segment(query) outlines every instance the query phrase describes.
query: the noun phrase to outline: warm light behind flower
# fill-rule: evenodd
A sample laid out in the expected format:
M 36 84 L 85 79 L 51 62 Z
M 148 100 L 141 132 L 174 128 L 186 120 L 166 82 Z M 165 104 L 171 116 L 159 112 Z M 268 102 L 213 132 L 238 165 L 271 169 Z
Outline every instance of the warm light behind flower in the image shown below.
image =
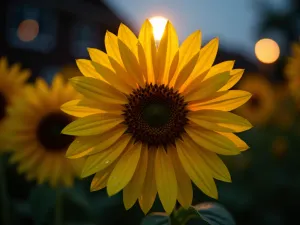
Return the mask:
M 18 36 L 21 41 L 28 42 L 32 41 L 38 36 L 39 30 L 39 25 L 37 21 L 35 20 L 29 19 L 25 19 L 27 20 L 22 21 L 19 25 L 17 32 Z
M 236 155 L 249 148 L 235 133 L 244 131 L 253 127 L 246 119 L 229 112 L 248 101 L 251 94 L 245 91 L 228 90 L 239 81 L 244 71 L 243 69 L 233 69 L 234 61 L 227 61 L 213 66 L 219 43 L 219 38 L 212 39 L 206 46 L 201 47 L 201 31 L 195 31 L 180 46 L 176 31 L 172 24 L 168 22 L 159 45 L 155 46 L 152 24 L 146 19 L 137 38 L 125 24 L 120 25 L 117 36 L 110 32 L 106 32 L 105 43 L 107 54 L 97 49 L 88 49 L 92 60 L 78 59 L 77 64 L 84 76 L 71 78 L 70 82 L 83 97 L 80 101 L 71 101 L 60 108 L 65 112 L 80 118 L 65 127 L 62 133 L 77 136 L 76 140 L 70 145 L 66 157 L 75 159 L 85 157 L 86 161 L 81 176 L 85 177 L 95 174 L 91 186 L 92 192 L 107 187 L 107 194 L 111 196 L 123 190 L 123 199 L 126 210 L 131 208 L 137 200 L 145 214 L 151 209 L 157 193 L 166 212 L 171 213 L 177 201 L 187 209 L 191 204 L 193 197 L 192 182 L 207 195 L 213 198 L 218 198 L 218 191 L 214 179 L 231 182 L 230 173 L 218 155 Z
M 165 27 L 167 23 L 167 19 L 163 17 L 159 16 L 154 17 L 150 18 L 150 20 L 149 20 L 153 27 L 153 30 L 154 38 L 156 41 L 160 41 L 163 35 L 165 28 Z
M 279 57 L 280 53 L 280 49 L 278 45 L 274 40 L 265 38 L 258 41 L 255 46 L 255 53 L 257 58 L 262 62 L 267 64 L 274 63 Z
M 17 169 L 19 173 L 24 173 L 27 179 L 31 180 L 35 180 L 39 183 L 49 182 L 52 187 L 61 186 L 71 186 L 75 177 L 77 176 L 83 160 L 70 160 L 65 157 L 65 153 L 69 145 L 74 139 L 72 136 L 68 136 L 61 134 L 62 128 L 67 124 L 73 121 L 73 117 L 60 111 L 60 105 L 68 101 L 73 100 L 79 97 L 70 84 L 65 83 L 61 76 L 56 76 L 53 80 L 52 85 L 48 86 L 46 82 L 42 79 L 38 78 L 35 85 L 27 86 L 22 97 L 15 102 L 9 109 L 7 123 L 6 121 L 5 131 L 12 155 L 9 162 L 17 164 Z

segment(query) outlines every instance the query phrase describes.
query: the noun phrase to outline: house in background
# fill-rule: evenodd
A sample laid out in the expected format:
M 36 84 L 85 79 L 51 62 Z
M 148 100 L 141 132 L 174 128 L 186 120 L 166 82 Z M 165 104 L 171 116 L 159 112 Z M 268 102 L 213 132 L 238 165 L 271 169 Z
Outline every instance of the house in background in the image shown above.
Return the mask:
M 103 3 L 99 0 L 3 0 L 0 11 L 1 15 L 5 15 L 5 19 L 0 21 L 0 28 L 1 32 L 0 41 L 0 56 L 6 56 L 10 63 L 20 62 L 24 68 L 28 68 L 32 70 L 33 74 L 32 80 L 39 76 L 43 76 L 46 80 L 51 80 L 54 74 L 59 71 L 70 71 L 76 67 L 75 62 L 75 58 L 88 58 L 87 47 L 92 47 L 102 49 L 104 48 L 104 38 L 106 30 L 116 33 L 121 22 L 120 18 Z M 130 26 L 126 21 L 121 21 L 125 23 Z

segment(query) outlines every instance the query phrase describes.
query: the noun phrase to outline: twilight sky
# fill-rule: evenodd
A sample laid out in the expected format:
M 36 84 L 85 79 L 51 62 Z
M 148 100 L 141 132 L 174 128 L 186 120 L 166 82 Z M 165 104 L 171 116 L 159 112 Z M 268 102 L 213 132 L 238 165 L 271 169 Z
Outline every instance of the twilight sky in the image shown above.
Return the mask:
M 154 16 L 163 16 L 171 20 L 177 31 L 181 41 L 191 33 L 199 28 L 202 31 L 203 39 L 206 40 L 216 36 L 220 37 L 220 44 L 227 49 L 232 49 L 235 51 L 239 51 L 246 56 L 254 57 L 254 46 L 259 37 L 256 36 L 254 30 L 259 20 L 260 14 L 253 4 L 253 0 L 105 0 L 105 2 L 123 18 L 130 22 L 137 31 L 145 19 Z M 270 2 L 271 6 L 281 10 L 287 8 L 286 0 L 255 0 L 257 1 Z

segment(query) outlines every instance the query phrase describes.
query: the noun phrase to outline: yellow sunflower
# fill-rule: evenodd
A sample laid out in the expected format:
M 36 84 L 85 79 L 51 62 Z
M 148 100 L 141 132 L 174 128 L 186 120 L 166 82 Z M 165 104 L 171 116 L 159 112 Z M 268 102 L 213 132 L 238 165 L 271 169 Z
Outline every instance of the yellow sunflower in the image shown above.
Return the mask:
M 7 108 L 22 94 L 24 87 L 26 81 L 30 75 L 30 70 L 21 70 L 20 64 L 15 64 L 10 67 L 8 65 L 7 59 L 3 57 L 4 58 L 0 58 L 0 142 L 1 150 L 5 150 L 1 148 L 6 148 L 6 143 L 3 137 L 4 133 L 4 126 L 6 118 L 7 112 Z
M 26 178 L 30 180 L 37 180 L 40 184 L 49 180 L 51 186 L 71 186 L 75 177 L 79 172 L 78 168 L 82 160 L 78 161 L 69 160 L 65 156 L 67 148 L 74 138 L 71 136 L 61 134 L 61 130 L 75 118 L 62 112 L 60 109 L 61 104 L 79 97 L 79 95 L 70 84 L 64 82 L 62 76 L 58 75 L 53 80 L 52 86 L 48 86 L 44 80 L 38 78 L 34 86 L 30 86 L 26 87 L 23 96 L 12 105 L 8 110 L 8 117 L 6 127 L 7 138 L 10 146 L 12 155 L 10 159 L 11 163 L 18 163 L 18 173 L 26 173 Z
M 300 44 L 298 43 L 296 43 L 292 45 L 292 55 L 289 59 L 288 57 L 288 62 L 285 68 L 285 74 L 287 78 L 288 82 L 289 89 L 291 94 L 295 99 L 299 107 L 300 107 L 300 101 L 299 103 L 300 97 Z
M 248 76 L 243 78 L 243 80 L 239 83 L 238 88 L 244 90 L 249 91 L 252 95 L 251 99 L 245 104 L 236 110 L 237 114 L 246 117 L 252 123 L 256 125 L 263 125 L 267 123 L 272 116 L 275 108 L 275 95 L 270 82 L 266 78 L 259 74 L 248 74 Z
M 150 210 L 156 197 L 157 193 L 166 212 L 170 213 L 178 200 L 183 207 L 190 207 L 193 196 L 191 180 L 207 195 L 217 199 L 218 194 L 214 179 L 231 182 L 230 175 L 226 167 L 217 154 L 226 155 L 236 155 L 249 147 L 233 133 L 248 130 L 252 126 L 247 120 L 229 112 L 243 104 L 251 97 L 250 93 L 238 90 L 228 91 L 243 75 L 243 69 L 232 69 L 234 61 L 223 62 L 212 67 L 217 52 L 219 40 L 215 38 L 201 49 L 201 31 L 193 32 L 179 47 L 177 34 L 171 23 L 167 23 L 163 36 L 157 48 L 155 44 L 151 23 L 146 19 L 137 38 L 129 28 L 121 23 L 117 36 L 107 31 L 105 38 L 106 53 L 96 49 L 88 49 L 91 60 L 77 60 L 77 64 L 84 76 L 75 77 L 70 80 L 76 90 L 83 95 L 82 99 L 67 103 L 60 108 L 64 111 L 79 118 L 64 128 L 62 133 L 78 136 L 70 146 L 66 154 L 68 158 L 86 157 L 81 176 L 85 177 L 95 174 L 91 186 L 91 192 L 107 187 L 108 196 L 112 196 L 123 189 L 123 198 L 126 210 L 130 208 L 138 201 L 144 214 Z

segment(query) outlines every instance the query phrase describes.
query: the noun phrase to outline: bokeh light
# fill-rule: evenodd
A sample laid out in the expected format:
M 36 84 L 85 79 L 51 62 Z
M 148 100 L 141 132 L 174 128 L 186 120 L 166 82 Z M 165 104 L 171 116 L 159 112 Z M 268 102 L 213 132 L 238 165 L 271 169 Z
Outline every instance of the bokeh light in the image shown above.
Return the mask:
M 274 63 L 279 57 L 280 53 L 280 49 L 278 45 L 274 40 L 266 38 L 265 38 L 258 41 L 255 46 L 255 54 L 259 61 L 260 61 L 266 64 Z
M 20 40 L 24 42 L 29 42 L 35 39 L 37 36 L 39 32 L 39 25 L 37 21 L 35 20 L 29 19 L 25 19 L 27 20 L 22 21 L 19 25 L 17 32 L 17 34 Z
M 167 22 L 167 19 L 163 17 L 159 16 L 155 16 L 155 17 L 150 18 L 150 20 L 149 20 L 153 27 L 153 31 L 155 40 L 158 41 L 162 38 L 163 33 Z

